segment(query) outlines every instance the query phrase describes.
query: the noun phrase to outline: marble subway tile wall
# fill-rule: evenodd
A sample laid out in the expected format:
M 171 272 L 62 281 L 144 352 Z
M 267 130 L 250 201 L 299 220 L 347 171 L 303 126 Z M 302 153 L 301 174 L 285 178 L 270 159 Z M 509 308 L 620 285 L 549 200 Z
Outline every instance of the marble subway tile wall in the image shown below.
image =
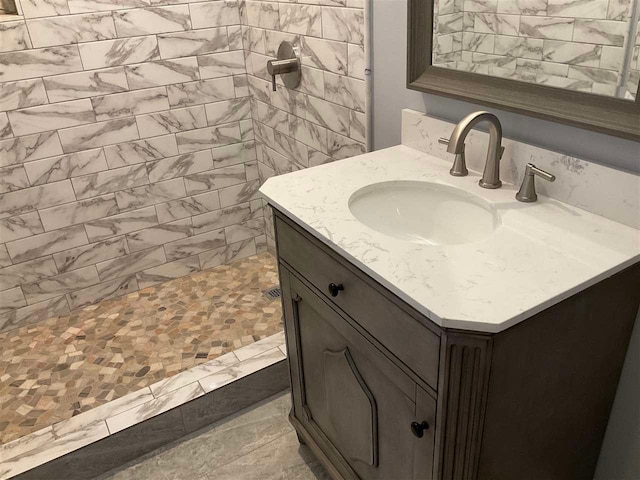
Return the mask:
M 444 67 L 605 95 L 614 96 L 624 55 L 624 43 L 630 19 L 632 1 L 627 0 L 438 0 L 439 12 L 434 42 L 437 54 L 434 62 Z M 637 70 L 637 48 L 635 65 Z
M 273 176 L 361 154 L 366 151 L 366 130 L 365 37 L 364 6 L 362 0 L 303 0 L 296 3 L 252 0 L 246 0 L 241 6 L 246 61 L 258 160 L 259 177 L 262 182 Z M 277 91 L 272 91 L 271 79 L 266 70 L 267 61 L 275 58 L 278 47 L 285 39 L 300 48 L 302 61 L 302 77 L 300 86 L 294 90 L 286 89 L 279 78 Z M 270 211 L 266 211 L 266 230 L 268 245 L 273 248 L 273 232 Z
M 256 198 L 259 178 L 239 5 L 235 0 L 188 2 L 177 0 L 22 0 L 23 19 L 0 22 L 0 331 L 8 330 L 205 268 L 211 268 L 266 248 L 263 206 Z M 292 28 L 304 20 L 291 20 Z

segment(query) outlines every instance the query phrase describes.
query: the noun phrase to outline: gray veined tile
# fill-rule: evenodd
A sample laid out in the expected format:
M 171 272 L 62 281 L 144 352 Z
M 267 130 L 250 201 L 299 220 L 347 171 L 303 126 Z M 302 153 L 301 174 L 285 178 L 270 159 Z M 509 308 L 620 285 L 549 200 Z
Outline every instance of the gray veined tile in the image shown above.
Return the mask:
M 78 48 L 75 44 L 66 46 L 52 47 L 5 53 L 0 53 L 0 82 L 4 82 L 14 80 L 19 80 L 55 74 L 69 73 L 82 70 L 83 67 L 78 52 Z
M 128 212 L 87 222 L 85 225 L 86 231 L 90 242 L 95 242 L 104 240 L 119 235 L 142 229 L 148 228 L 157 224 L 158 220 L 154 207 L 148 207 Z
M 571 41 L 574 28 L 575 19 L 571 18 L 538 16 L 522 16 L 520 20 L 519 32 L 520 36 L 524 36 L 538 38 Z
M 155 112 L 169 109 L 168 99 L 165 87 L 157 87 L 147 89 L 114 94 L 92 98 L 91 102 L 96 115 L 96 119 L 100 121 L 129 116 Z
M 85 69 L 95 69 L 114 66 L 140 63 L 159 59 L 159 54 L 157 41 L 155 35 L 149 36 L 135 37 L 88 43 L 79 45 L 80 55 Z
M 88 287 L 96 284 L 100 282 L 95 266 L 89 266 L 74 271 L 46 278 L 33 283 L 23 285 L 22 289 L 28 304 L 38 303 L 55 297 L 59 297 L 75 290 Z
M 308 167 L 308 151 L 306 146 L 292 137 L 283 134 L 277 131 L 274 132 L 275 142 L 274 149 L 279 153 L 287 157 L 291 162 L 291 166 L 293 170 Z
M 329 7 L 322 7 L 322 21 L 323 37 L 326 39 L 342 41 L 362 45 L 364 44 L 364 14 L 362 9 L 335 8 Z
M 0 331 L 6 331 L 21 327 L 26 325 L 38 323 L 50 318 L 68 314 L 70 310 L 67 302 L 64 296 L 62 296 L 17 309 L 0 317 Z M 2 467 L 5 467 L 12 462 L 19 461 L 22 457 L 16 457 L 2 463 Z M 32 468 L 30 462 L 26 462 L 25 469 Z M 50 449 L 50 445 L 47 445 L 47 453 Z M 31 461 L 32 454 L 27 455 Z
M 156 205 L 157 216 L 160 223 L 165 223 L 199 214 L 218 209 L 220 208 L 220 203 L 219 196 L 217 191 L 212 191 L 201 194 L 192 196 L 162 204 Z
M 271 103 L 271 94 L 272 88 L 269 82 L 263 80 L 253 76 L 248 76 L 247 78 L 249 87 L 249 91 L 251 95 L 255 98 L 259 100 L 267 103 Z M 278 93 L 274 92 L 274 97 Z
M 623 46 L 628 27 L 625 22 L 604 20 L 593 20 L 577 19 L 575 23 L 573 34 L 573 40 L 577 42 L 585 42 L 603 45 Z
M 76 196 L 79 199 L 89 198 L 126 189 L 148 184 L 148 178 L 145 165 L 142 164 L 138 165 L 133 165 L 106 171 L 73 178 L 72 181 Z
M 70 13 L 66 0 L 21 0 L 21 4 L 25 18 L 48 17 L 50 16 L 65 15 Z
M 569 66 L 568 77 L 579 80 L 587 80 L 595 83 L 615 86 L 618 84 L 619 76 L 618 72 L 597 68 L 574 66 Z
M 631 8 L 632 2 L 629 0 L 611 0 L 609 3 L 606 18 L 610 20 L 617 20 L 628 21 L 630 17 L 631 11 L 630 6 Z
M 279 4 L 274 2 L 254 1 L 250 0 L 245 2 L 246 4 L 247 20 L 248 25 L 273 30 L 280 30 Z
M 16 309 L 27 305 L 22 289 L 19 287 L 15 287 L 8 290 L 0 291 L 0 316 Z
M 65 227 L 82 223 L 100 218 L 117 214 L 119 211 L 113 194 L 95 197 L 41 210 L 39 212 L 42 223 L 46 231 L 50 231 Z
M 241 142 L 241 137 L 238 122 L 188 131 L 176 134 L 179 153 L 187 153 L 204 149 L 226 145 Z
M 214 78 L 246 73 L 245 66 L 244 55 L 242 50 L 234 50 L 232 51 L 198 56 L 198 63 L 200 71 L 200 75 L 202 79 Z
M 235 92 L 237 98 L 250 96 L 249 88 L 248 83 L 248 79 L 246 73 L 241 75 L 234 75 L 233 80 L 234 84 Z
M 132 90 L 136 89 L 153 87 L 198 80 L 200 78 L 196 56 L 195 57 L 179 58 L 172 60 L 162 60 L 127 66 L 126 71 L 129 86 Z
M 281 3 L 279 6 L 279 15 L 280 29 L 286 32 L 312 36 L 318 37 L 322 35 L 322 23 L 321 8 L 317 6 L 305 5 L 294 3 Z
M 8 242 L 36 235 L 44 232 L 44 230 L 37 211 L 24 214 L 0 219 L 0 242 Z
M 71 248 L 89 243 L 83 226 L 79 225 L 55 231 L 32 236 L 28 238 L 7 243 L 7 249 L 14 263 L 18 263 L 23 262 L 55 253 Z
M 219 102 L 211 103 L 205 105 L 207 119 L 210 126 L 212 126 L 241 120 L 251 118 L 251 109 L 249 96 L 237 99 L 233 99 Z
M 194 382 L 157 398 L 107 419 L 107 424 L 111 434 L 118 432 L 136 424 L 179 406 L 204 394 L 204 392 L 198 383 Z
M 229 47 L 232 50 L 242 50 L 243 48 L 242 30 L 240 25 L 231 25 L 227 27 Z
M 1 245 L 0 246 L 0 268 L 6 267 L 11 265 L 12 263 L 9 255 L 5 245 L 3 244 Z
M 504 55 L 509 57 L 528 58 L 528 59 L 541 60 L 543 52 L 543 39 L 504 36 L 498 35 L 495 39 L 494 51 L 496 55 Z
M 257 103 L 257 120 L 287 135 L 290 135 L 289 114 L 285 111 L 254 99 L 254 104 Z
M 284 332 L 281 332 L 235 350 L 234 352 L 240 361 L 244 361 L 252 357 L 279 347 L 285 344 L 285 337 Z
M 474 31 L 478 33 L 488 33 L 517 36 L 519 31 L 520 17 L 519 15 L 498 14 L 490 13 L 479 13 L 474 16 Z
M 116 27 L 119 37 L 154 34 L 188 30 L 191 30 L 191 24 L 188 5 L 172 5 L 119 11 L 115 11 L 113 14 Z
M 307 100 L 307 110 L 306 119 L 341 134 L 345 135 L 349 135 L 349 109 L 315 97 L 309 96 Z
M 14 22 L 4 22 L 0 23 L 0 52 L 8 52 L 28 49 L 33 47 L 24 21 L 16 21 Z
M 234 243 L 212 250 L 204 252 L 199 254 L 200 265 L 202 270 L 204 270 L 227 264 L 234 261 L 254 255 L 257 253 L 256 244 L 253 238 L 250 239 Z
M 72 310 L 101 301 L 121 296 L 138 290 L 137 278 L 133 275 L 128 277 L 121 277 L 89 287 L 72 292 L 67 295 L 69 306 Z
M 602 48 L 600 45 L 549 40 L 544 40 L 543 53 L 543 60 L 558 63 L 567 63 L 573 65 L 577 65 L 597 67 L 599 65 Z
M 132 253 L 142 250 L 192 236 L 193 232 L 192 228 L 191 217 L 173 222 L 162 224 L 142 230 L 131 233 L 126 236 L 128 244 Z
M 330 131 L 328 133 L 328 155 L 337 160 L 359 155 L 365 153 L 365 149 L 364 145 L 352 139 Z
M 309 152 L 309 167 L 321 165 L 326 163 L 330 163 L 333 159 L 327 155 L 321 152 L 314 150 L 310 149 Z M 260 163 L 259 166 L 260 168 Z
M 0 169 L 0 194 L 14 191 L 29 187 L 30 185 L 27 175 L 23 166 L 21 165 L 15 165 Z
M 497 13 L 506 13 L 528 15 L 546 15 L 548 0 L 498 0 L 498 4 Z
M 3 83 L 0 93 L 0 111 L 6 111 L 21 108 L 25 108 L 49 103 L 47 98 L 42 79 L 37 79 Z
M 188 195 L 191 195 L 203 192 L 207 190 L 214 190 L 246 182 L 246 176 L 245 169 L 243 164 L 239 164 L 200 173 L 185 176 L 184 179 Z
M 301 92 L 319 97 L 323 97 L 324 87 L 324 78 L 322 70 L 317 69 L 303 65 L 301 68 L 302 74 L 301 82 L 298 88 Z
M 238 1 L 220 0 L 219 1 L 209 2 L 191 3 L 190 6 L 192 26 L 195 29 L 199 29 L 213 27 L 217 27 L 225 25 L 235 25 L 240 24 L 240 18 L 239 14 Z
M 49 98 L 51 102 L 58 102 L 109 94 L 123 92 L 128 90 L 127 81 L 123 67 L 115 67 L 106 69 L 75 73 L 50 77 L 45 77 L 44 82 Z
M 176 140 L 174 135 L 165 135 L 106 147 L 104 148 L 109 167 L 113 169 L 118 167 L 137 164 L 145 162 L 158 160 L 163 158 L 178 155 L 178 150 Z
M 80 268 L 96 264 L 108 260 L 126 255 L 128 253 L 124 236 L 112 238 L 99 242 L 66 250 L 52 255 L 58 270 L 61 273 L 76 270 Z
M 0 218 L 4 218 L 29 212 L 40 209 L 75 201 L 73 189 L 69 181 L 56 182 L 45 185 L 32 187 L 0 195 Z
M 125 210 L 134 209 L 178 199 L 186 196 L 183 178 L 175 178 L 170 180 L 116 192 L 116 198 L 118 205 L 121 210 Z
M 107 170 L 108 168 L 104 152 L 100 147 L 99 149 L 87 150 L 75 153 L 53 157 L 31 162 L 24 164 L 24 168 L 31 184 L 34 185 L 40 185 L 87 174 Z
M 171 107 L 181 107 L 209 103 L 222 100 L 230 99 L 235 97 L 235 91 L 232 77 L 219 78 L 179 84 L 169 85 L 167 90 Z
M 574 0 L 548 0 L 547 14 L 550 16 L 559 17 L 594 18 L 606 18 L 608 4 L 608 0 L 584 0 L 578 2 Z
M 618 71 L 621 69 L 624 56 L 624 49 L 620 47 L 608 46 L 603 46 L 600 64 L 601 68 Z
M 29 32 L 35 48 L 78 43 L 112 39 L 116 37 L 113 19 L 110 13 L 99 13 L 42 18 L 28 21 Z
M 220 229 L 213 231 L 207 232 L 165 244 L 164 249 L 166 253 L 167 261 L 171 262 L 179 259 L 188 257 L 210 250 L 224 246 L 226 244 L 224 230 Z
M 348 44 L 348 72 L 349 76 L 364 80 L 365 73 L 364 52 L 364 47 L 359 45 L 352 44 Z M 339 72 L 333 72 L 336 73 L 341 73 Z
M 245 142 L 212 149 L 214 167 L 219 168 L 253 161 L 257 159 L 255 145 L 253 142 Z
M 239 124 L 241 133 L 241 140 L 244 142 L 249 142 L 255 140 L 255 135 L 253 127 L 253 121 L 254 120 L 250 119 L 239 120 Z
M 241 223 L 225 227 L 225 236 L 228 244 L 234 243 L 250 239 L 260 235 L 264 234 L 264 218 L 254 218 Z
M 204 106 L 197 106 L 170 110 L 162 112 L 138 116 L 136 119 L 140 136 L 144 138 L 207 127 L 207 121 Z
M 82 13 L 98 11 L 109 11 L 130 8 L 145 7 L 150 5 L 149 0 L 69 0 L 68 2 L 70 13 Z
M 161 264 L 166 263 L 164 249 L 160 246 L 140 251 L 118 258 L 100 263 L 96 265 L 97 270 L 101 281 L 111 280 L 120 277 L 124 277 Z
M 462 47 L 465 51 L 470 52 L 493 53 L 495 48 L 495 42 L 496 36 L 491 34 L 468 32 L 464 32 L 462 39 Z M 512 38 L 518 38 L 517 36 Z
M 185 276 L 200 269 L 198 257 L 192 256 L 145 270 L 136 274 L 138 281 L 139 288 L 142 289 L 178 278 Z M 175 379 L 177 375 L 166 379 L 168 380 Z M 197 369 L 201 366 L 190 369 L 189 371 Z M 156 394 L 157 397 L 162 394 Z
M 302 62 L 307 65 L 339 74 L 347 75 L 347 43 L 339 42 L 310 37 L 304 37 L 302 44 Z M 362 50 L 362 47 L 355 45 L 349 45 L 349 52 L 353 48 Z M 364 75 L 363 71 L 358 75 Z
M 289 121 L 290 135 L 306 145 L 323 152 L 327 152 L 327 130 L 326 128 L 315 123 L 310 122 L 294 115 L 289 115 Z
M 366 143 L 366 118 L 364 113 L 354 111 L 350 111 L 350 124 L 349 137 L 359 142 Z
M 192 217 L 193 227 L 194 234 L 204 233 L 208 231 L 215 230 L 231 225 L 247 221 L 253 217 L 249 203 L 245 203 L 202 214 Z
M 134 140 L 139 138 L 135 118 L 126 118 L 122 119 L 112 120 L 59 130 L 58 133 L 65 152 L 70 153 L 92 148 Z
M 34 107 L 9 112 L 8 114 L 14 133 L 18 136 L 26 135 L 43 132 L 54 128 L 64 128 L 93 123 L 96 121 L 96 116 L 91 106 L 91 102 L 87 99 L 78 100 Z
M 150 182 L 153 183 L 184 176 L 190 174 L 197 173 L 213 169 L 214 168 L 211 150 L 204 150 L 168 158 L 147 164 L 147 170 Z
M 10 266 L 0 269 L 0 291 L 9 289 L 23 284 L 37 281 L 44 278 L 56 275 L 58 272 L 53 260 L 50 256 Z
M 158 35 L 158 41 L 160 53 L 163 59 L 203 54 L 225 51 L 229 49 L 229 42 L 226 28 L 210 28 L 207 29 L 188 31 L 178 33 L 164 34 Z

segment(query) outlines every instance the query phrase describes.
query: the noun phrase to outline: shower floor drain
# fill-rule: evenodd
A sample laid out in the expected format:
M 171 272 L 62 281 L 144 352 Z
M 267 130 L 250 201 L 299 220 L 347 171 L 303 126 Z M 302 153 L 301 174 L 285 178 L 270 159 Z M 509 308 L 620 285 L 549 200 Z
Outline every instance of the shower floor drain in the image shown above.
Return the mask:
M 278 287 L 274 287 L 267 290 L 263 291 L 263 294 L 268 298 L 273 300 L 281 297 L 281 289 Z

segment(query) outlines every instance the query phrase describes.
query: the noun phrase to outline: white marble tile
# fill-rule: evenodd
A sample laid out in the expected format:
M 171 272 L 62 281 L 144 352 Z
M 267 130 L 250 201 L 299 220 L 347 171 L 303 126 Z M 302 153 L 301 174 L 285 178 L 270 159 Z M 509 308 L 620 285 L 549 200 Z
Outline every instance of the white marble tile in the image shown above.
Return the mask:
M 349 135 L 349 109 L 317 98 L 310 95 L 307 100 L 306 119 L 343 135 Z
M 364 14 L 362 9 L 335 8 L 329 7 L 322 7 L 322 25 L 323 37 L 326 39 L 341 41 L 362 45 L 364 44 Z
M 31 184 L 35 186 L 62 180 L 91 173 L 107 170 L 108 167 L 103 149 L 99 149 L 87 150 L 71 154 L 47 158 L 42 160 L 34 161 L 24 164 L 24 168 Z
M 24 168 L 22 165 L 15 165 L 0 169 L 0 194 L 18 190 L 29 187 L 30 185 L 29 181 Z
M 205 377 L 240 362 L 233 352 L 228 353 L 185 371 L 159 381 L 151 385 L 150 388 L 156 398 L 193 383 Z
M 283 331 L 270 336 L 257 342 L 247 345 L 236 350 L 234 352 L 240 361 L 244 361 L 250 358 L 273 349 L 279 347 L 285 343 L 285 335 Z
M 364 79 L 365 75 L 364 48 L 363 46 L 352 44 L 348 44 L 348 72 L 349 76 L 354 77 L 360 79 Z M 335 73 L 341 73 L 339 72 L 334 72 Z
M 578 2 L 574 0 L 548 0 L 548 6 L 547 11 L 548 15 L 556 17 L 598 18 L 602 19 L 606 18 L 608 4 L 608 0 L 585 0 Z
M 328 130 L 327 134 L 328 150 L 328 155 L 337 160 L 351 157 L 365 153 L 366 150 L 364 145 L 352 139 Z
M 244 97 L 239 99 L 226 100 L 221 102 L 209 103 L 205 105 L 205 109 L 208 123 L 208 125 L 212 126 L 241 120 L 251 118 L 250 107 L 250 101 L 248 97 Z
M 49 98 L 51 102 L 58 102 L 122 92 L 129 90 L 123 66 L 114 68 L 47 77 L 44 78 L 44 84 Z
M 102 12 L 98 13 L 43 18 L 28 21 L 29 32 L 35 48 L 103 40 L 109 40 L 116 37 L 116 31 L 111 13 Z
M 43 257 L 35 260 L 14 265 L 9 265 L 4 268 L 0 269 L 0 291 L 9 289 L 23 284 L 32 282 L 58 274 L 56 266 L 51 257 Z M 5 256 L 5 264 L 7 261 Z
M 176 135 L 178 146 L 178 151 L 182 154 L 200 150 L 207 148 L 216 147 L 236 143 L 241 141 L 240 131 L 237 122 L 234 123 L 210 127 L 178 133 Z
M 252 213 L 249 203 L 245 203 L 202 214 L 192 217 L 193 227 L 193 232 L 196 234 L 204 233 L 208 231 L 215 230 L 234 224 L 246 221 L 252 218 Z
M 152 114 L 138 116 L 136 119 L 140 136 L 144 138 L 206 127 L 207 123 L 204 106 L 199 106 L 180 108 Z
M 80 225 L 37 235 L 7 243 L 7 249 L 14 263 L 18 263 L 23 262 L 62 251 L 71 248 L 89 243 L 83 227 Z
M 226 246 L 200 253 L 199 258 L 201 269 L 204 270 L 217 267 L 221 265 L 225 265 L 237 260 L 251 256 L 256 255 L 257 251 L 256 244 L 253 237 L 249 239 L 229 244 Z
M 0 81 L 4 82 L 8 81 L 25 79 L 55 74 L 59 74 L 79 71 L 83 69 L 77 45 L 52 47 L 15 52 L 0 53 Z
M 165 244 L 164 247 L 166 253 L 167 261 L 174 261 L 183 258 L 189 257 L 203 252 L 224 246 L 226 243 L 223 229 L 220 229 L 193 236 Z
M 198 62 L 201 78 L 204 79 L 222 77 L 246 73 L 243 51 L 239 50 L 198 56 Z
M 14 82 L 6 82 L 2 84 L 2 89 L 0 89 L 0 111 L 6 111 L 21 108 L 25 108 L 44 104 L 48 102 L 47 95 L 45 91 L 42 79 L 27 80 Z
M 520 15 L 495 14 L 491 13 L 477 13 L 474 17 L 474 31 L 478 33 L 487 33 L 517 36 L 518 34 L 520 22 Z
M 184 32 L 158 35 L 158 41 L 160 53 L 163 59 L 227 51 L 229 48 L 229 42 L 226 28 L 207 28 L 209 29 L 196 30 Z
M 139 164 L 73 178 L 72 181 L 75 192 L 78 199 L 82 199 L 110 193 L 125 189 L 148 184 L 148 178 L 146 168 L 144 164 Z
M 40 217 L 36 211 L 1 219 L 0 220 L 0 239 L 4 242 L 8 242 L 36 235 L 44 232 L 44 231 Z
M 147 249 L 192 236 L 193 232 L 191 224 L 191 218 L 187 218 L 159 225 L 131 233 L 126 235 L 128 245 L 132 253 Z M 174 268 L 165 265 L 165 270 L 170 271 Z M 154 267 L 156 273 L 159 273 L 158 267 Z M 148 283 L 148 276 L 145 282 Z M 140 280 L 140 274 L 137 279 Z M 184 267 L 189 265 L 181 265 Z M 140 288 L 145 288 L 141 285 Z
M 230 383 L 276 363 L 287 358 L 277 347 L 271 350 L 257 355 L 235 365 L 203 378 L 198 381 L 205 392 L 208 393 Z
M 306 145 L 322 152 L 327 152 L 327 129 L 324 127 L 290 114 L 289 121 L 290 135 Z
M 121 190 L 116 192 L 116 201 L 121 211 L 140 208 L 181 198 L 186 196 L 183 178 L 175 178 L 169 180 L 142 186 L 130 189 Z
M 279 16 L 280 29 L 285 32 L 313 36 L 317 37 L 322 36 L 323 31 L 322 24 L 321 8 L 317 6 L 305 5 L 290 3 L 279 3 Z
M 95 266 L 89 266 L 80 269 L 47 278 L 34 283 L 21 285 L 25 298 L 30 305 L 45 301 L 53 298 L 57 298 L 78 289 L 85 288 L 96 284 L 100 282 Z
M 0 22 L 0 52 L 10 52 L 32 48 L 31 40 L 24 21 L 16 21 L 14 22 Z
M 106 11 L 149 6 L 150 4 L 149 0 L 69 0 L 68 3 L 69 9 L 71 13 L 81 13 L 99 11 Z
M 75 200 L 73 189 L 69 180 L 52 183 L 40 186 L 36 186 L 0 195 L 0 218 L 3 218 L 29 212 L 34 210 L 70 202 Z
M 238 1 L 220 0 L 221 1 L 193 3 L 190 6 L 191 16 L 193 28 L 197 29 L 213 27 L 218 27 L 224 25 L 235 25 L 240 24 Z
M 150 113 L 169 109 L 168 99 L 165 86 L 145 89 L 129 92 L 113 94 L 105 96 L 93 97 L 91 100 L 96 116 L 96 120 L 101 121 L 141 114 Z
M 113 216 L 87 222 L 85 226 L 89 241 L 93 243 L 99 241 L 105 240 L 111 237 L 150 227 L 156 225 L 158 221 L 154 207 L 148 207 L 120 214 Z
M 70 13 L 66 0 L 21 0 L 20 2 L 25 18 L 47 17 L 50 16 L 65 15 Z
M 247 25 L 273 30 L 280 30 L 279 19 L 279 4 L 274 2 L 269 2 L 248 0 L 246 1 L 247 21 Z
M 101 281 L 106 281 L 134 274 L 143 270 L 165 263 L 167 260 L 162 246 L 136 252 L 114 259 L 103 262 L 96 265 L 97 270 Z
M 175 135 L 169 134 L 121 144 L 109 146 L 104 148 L 108 165 L 111 169 L 129 165 L 133 165 L 162 159 L 162 158 L 174 156 L 178 154 L 178 150 Z
M 158 205 L 156 207 L 159 222 L 164 223 L 179 219 L 184 218 L 214 210 L 219 209 L 220 205 L 219 195 L 217 191 L 212 191 L 201 194 L 192 196 Z
M 207 103 L 234 98 L 235 96 L 235 91 L 232 77 L 219 78 L 179 84 L 171 85 L 167 87 L 168 94 L 171 107 L 180 107 Z
M 224 228 L 225 234 L 228 244 L 239 242 L 253 238 L 260 235 L 264 234 L 264 218 L 255 218 L 244 222 L 226 227 Z
M 354 111 L 350 111 L 350 123 L 349 136 L 353 139 L 357 141 L 362 143 L 366 143 L 367 134 L 366 129 L 366 117 L 364 113 Z
M 496 35 L 495 38 L 494 53 L 497 55 L 503 55 L 509 57 L 514 57 L 538 60 L 542 60 L 543 50 L 543 39 L 527 38 Z M 474 56 L 474 65 L 476 60 Z M 515 68 L 513 65 L 511 69 Z
M 214 168 L 213 160 L 211 151 L 210 149 L 185 154 L 167 158 L 154 162 L 147 163 L 147 170 L 150 182 L 153 183 L 178 177 L 210 170 Z
M 129 66 L 125 67 L 129 86 L 131 90 L 193 81 L 200 79 L 196 57 L 188 57 L 171 60 L 164 60 Z
M 88 98 L 79 100 L 39 106 L 20 110 L 15 110 L 8 113 L 8 115 L 14 134 L 20 136 L 33 134 L 51 130 L 53 125 L 56 128 L 64 128 L 93 123 L 96 121 L 96 116 Z
M 142 289 L 178 278 L 200 270 L 199 260 L 197 256 L 194 256 L 167 263 L 143 271 L 136 274 L 138 281 L 139 288 Z
M 243 164 L 239 164 L 199 173 L 185 176 L 184 179 L 188 196 L 210 190 L 215 190 L 229 186 L 246 182 L 246 176 L 245 169 Z
M 83 246 L 70 249 L 53 255 L 53 258 L 59 272 L 62 273 L 98 263 L 107 260 L 125 255 L 127 252 L 126 244 L 124 236 L 120 236 Z
M 566 42 L 551 40 L 544 40 L 543 53 L 543 60 L 553 62 L 596 67 L 599 66 L 602 47 L 598 45 L 572 42 Z
M 520 21 L 519 32 L 521 36 L 538 38 L 570 41 L 572 38 L 575 20 L 574 18 L 553 17 L 539 16 L 522 16 Z
M 504 13 L 528 15 L 546 15 L 548 0 L 498 0 L 497 13 Z
M 80 55 L 85 69 L 95 69 L 114 66 L 140 63 L 160 59 L 157 40 L 154 35 L 148 36 L 111 40 L 81 44 L 79 45 Z
M 253 181 L 231 186 L 220 189 L 219 195 L 220 197 L 220 204 L 222 207 L 226 207 L 253 200 L 257 198 L 258 196 L 257 192 L 260 185 L 260 181 Z
M 70 153 L 92 148 L 138 139 L 139 137 L 135 121 L 135 118 L 126 118 L 122 119 L 112 120 L 59 130 L 58 133 L 65 152 Z
M 135 276 L 122 277 L 86 288 L 77 290 L 67 295 L 69 305 L 72 310 L 112 298 L 115 298 L 139 290 Z
M 577 42 L 592 43 L 602 45 L 610 45 L 622 47 L 628 31 L 628 25 L 626 22 L 605 20 L 594 20 L 576 19 L 573 34 L 573 41 Z
M 119 210 L 113 194 L 98 196 L 88 199 L 44 209 L 38 211 L 43 225 L 46 231 L 50 231 L 86 222 L 87 221 L 117 214 Z
M 117 32 L 119 37 L 155 34 L 189 30 L 191 29 L 191 23 L 188 5 L 174 5 L 167 6 L 115 11 L 113 15 Z

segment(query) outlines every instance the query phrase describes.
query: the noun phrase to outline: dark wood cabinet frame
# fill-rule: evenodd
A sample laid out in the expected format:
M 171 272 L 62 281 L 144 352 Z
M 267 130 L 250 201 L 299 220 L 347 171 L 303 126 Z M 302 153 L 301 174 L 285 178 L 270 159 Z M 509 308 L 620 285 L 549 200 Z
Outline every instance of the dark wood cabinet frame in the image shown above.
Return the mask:
M 568 90 L 514 80 L 432 66 L 433 28 L 433 14 L 434 0 L 408 0 L 408 29 L 407 88 L 427 93 L 439 95 L 472 102 L 539 118 L 629 139 L 640 140 L 640 85 L 635 101 Z

